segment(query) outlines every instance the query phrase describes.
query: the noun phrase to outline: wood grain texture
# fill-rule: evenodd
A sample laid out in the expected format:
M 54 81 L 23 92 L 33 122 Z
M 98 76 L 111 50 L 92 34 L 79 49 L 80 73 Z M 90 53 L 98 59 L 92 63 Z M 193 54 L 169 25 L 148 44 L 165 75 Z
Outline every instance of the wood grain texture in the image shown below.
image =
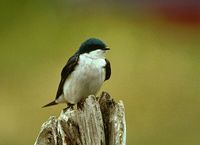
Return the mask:
M 112 99 L 108 93 L 103 92 L 101 96 L 97 99 L 95 96 L 91 95 L 83 102 L 82 106 L 77 109 L 73 109 L 69 108 L 67 109 L 63 109 L 59 117 L 58 118 L 54 117 L 50 117 L 42 126 L 39 134 L 36 140 L 35 145 L 126 145 L 126 131 L 125 112 L 122 100 L 117 103 Z

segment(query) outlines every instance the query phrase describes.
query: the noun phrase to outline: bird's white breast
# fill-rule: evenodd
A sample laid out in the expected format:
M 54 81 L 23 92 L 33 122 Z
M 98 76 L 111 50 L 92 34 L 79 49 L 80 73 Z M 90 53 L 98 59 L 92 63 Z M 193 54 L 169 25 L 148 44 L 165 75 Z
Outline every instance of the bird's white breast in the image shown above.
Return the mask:
M 75 69 L 70 76 L 66 79 L 63 90 L 63 98 L 65 102 L 68 102 L 74 104 L 78 103 L 81 99 L 87 97 L 87 96 L 92 94 L 96 94 L 102 85 L 105 79 L 105 71 L 104 67 L 106 64 L 105 60 L 106 59 L 102 58 L 93 57 L 87 54 L 83 54 L 79 56 L 79 59 L 78 64 L 75 68 Z

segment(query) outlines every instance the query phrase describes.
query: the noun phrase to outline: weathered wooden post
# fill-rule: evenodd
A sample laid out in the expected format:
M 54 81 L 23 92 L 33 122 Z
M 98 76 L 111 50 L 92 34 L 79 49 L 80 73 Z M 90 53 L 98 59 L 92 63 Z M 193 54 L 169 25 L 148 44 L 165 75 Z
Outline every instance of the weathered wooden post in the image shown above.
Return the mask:
M 36 140 L 35 145 L 126 145 L 126 131 L 125 112 L 122 100 L 117 103 L 112 99 L 108 93 L 103 92 L 99 99 L 92 95 L 87 98 L 83 103 L 82 107 L 74 110 L 70 109 L 64 109 L 60 114 L 59 118 L 51 117 L 42 125 L 41 130 Z

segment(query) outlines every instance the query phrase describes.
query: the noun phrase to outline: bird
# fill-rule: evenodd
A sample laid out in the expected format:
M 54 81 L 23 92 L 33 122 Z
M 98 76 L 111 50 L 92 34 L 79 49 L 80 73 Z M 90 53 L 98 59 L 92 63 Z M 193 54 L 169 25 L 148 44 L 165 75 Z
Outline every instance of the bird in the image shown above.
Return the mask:
M 79 48 L 68 60 L 61 72 L 61 79 L 59 84 L 58 87 L 55 99 L 51 102 L 43 106 L 43 108 L 46 107 L 62 103 L 66 103 L 68 107 L 69 106 L 73 106 L 72 107 L 77 104 L 83 99 L 84 99 L 90 95 L 96 95 L 105 81 L 109 80 L 111 76 L 111 65 L 109 61 L 106 57 L 106 52 L 111 49 L 101 40 L 96 38 L 89 38 L 81 44 Z

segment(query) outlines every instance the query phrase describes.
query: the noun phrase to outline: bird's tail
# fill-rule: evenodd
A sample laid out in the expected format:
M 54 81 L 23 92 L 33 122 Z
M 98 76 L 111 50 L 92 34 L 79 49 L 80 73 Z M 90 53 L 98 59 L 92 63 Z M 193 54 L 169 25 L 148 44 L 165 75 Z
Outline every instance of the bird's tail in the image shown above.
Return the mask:
M 58 103 L 55 102 L 55 100 L 43 106 L 42 107 L 42 108 L 47 107 L 58 104 Z

